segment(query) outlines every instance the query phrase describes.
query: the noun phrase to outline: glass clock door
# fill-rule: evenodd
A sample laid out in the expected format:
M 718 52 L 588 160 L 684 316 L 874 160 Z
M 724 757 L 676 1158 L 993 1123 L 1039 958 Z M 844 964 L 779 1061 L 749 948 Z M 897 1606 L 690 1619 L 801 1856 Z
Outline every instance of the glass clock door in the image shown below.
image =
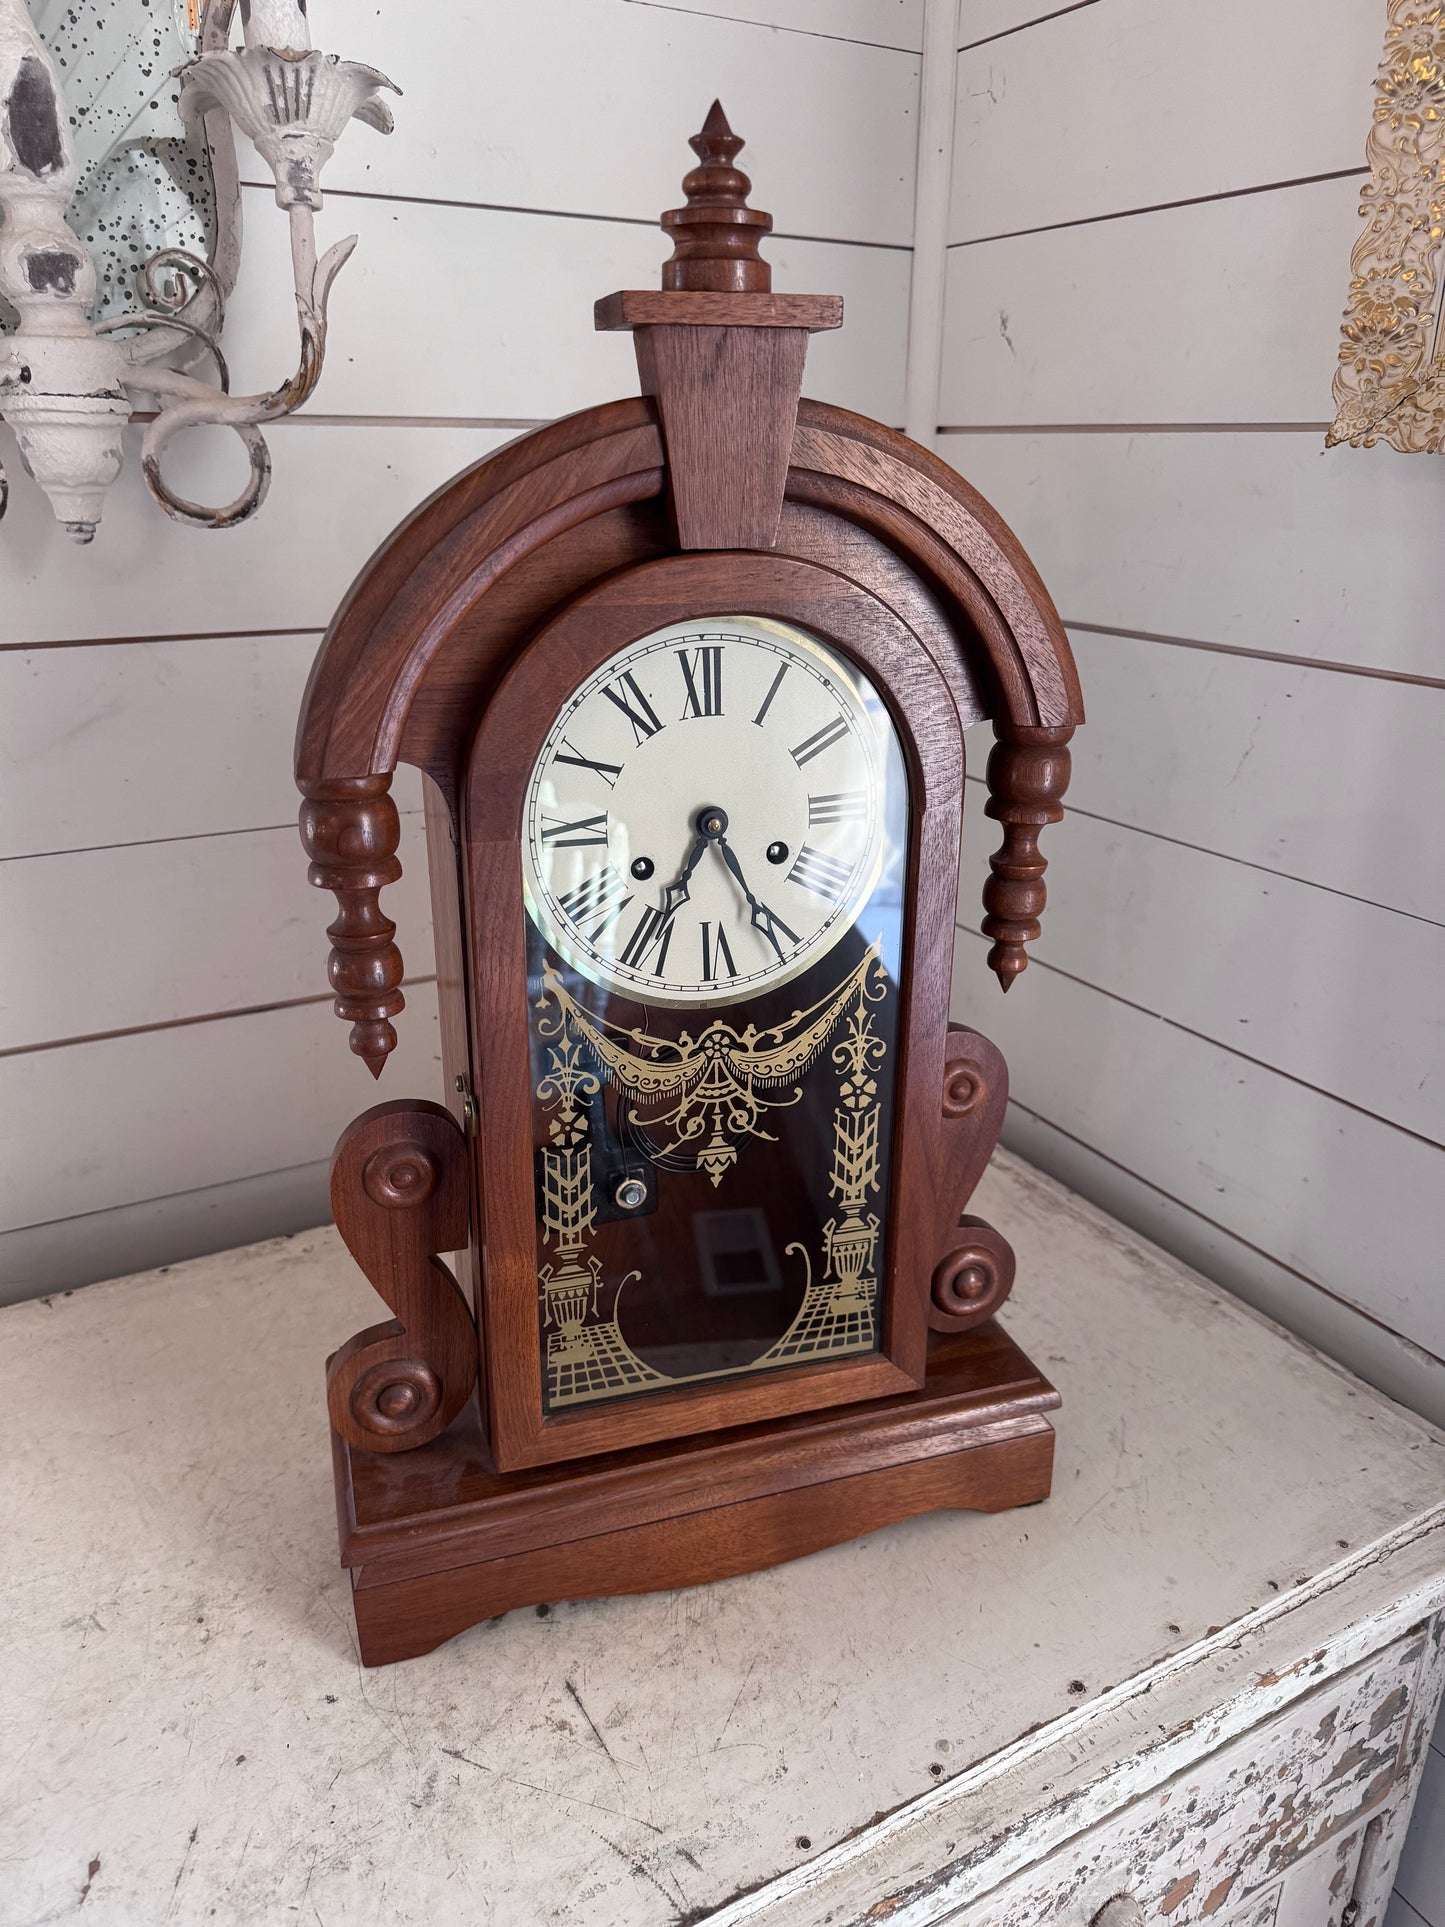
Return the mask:
M 741 615 L 671 626 L 621 649 L 567 697 L 550 727 L 526 789 L 522 829 L 537 1226 L 537 1303 L 545 1412 L 554 1413 L 674 1387 L 877 1351 L 886 1260 L 909 812 L 905 759 L 888 709 L 868 679 L 816 636 L 774 621 Z

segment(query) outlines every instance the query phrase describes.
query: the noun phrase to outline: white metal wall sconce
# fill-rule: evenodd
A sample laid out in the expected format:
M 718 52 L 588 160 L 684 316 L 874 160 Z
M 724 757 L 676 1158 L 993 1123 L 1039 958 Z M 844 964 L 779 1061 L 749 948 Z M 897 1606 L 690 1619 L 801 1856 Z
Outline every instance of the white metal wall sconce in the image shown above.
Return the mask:
M 317 257 L 313 216 L 322 204 L 319 177 L 341 133 L 353 117 L 389 133 L 393 120 L 379 90 L 401 91 L 375 68 L 312 50 L 304 0 L 240 0 L 244 46 L 228 46 L 236 0 L 207 0 L 200 28 L 200 53 L 178 71 L 180 112 L 187 123 L 203 126 L 231 229 L 215 265 L 179 247 L 155 252 L 139 270 L 141 307 L 91 320 L 98 282 L 92 256 L 65 218 L 78 177 L 69 117 L 58 70 L 22 0 L 0 0 L 0 293 L 19 316 L 19 327 L 0 336 L 0 415 L 15 431 L 23 461 L 72 539 L 90 542 L 122 462 L 122 430 L 133 413 L 158 408 L 142 439 L 142 468 L 150 491 L 172 517 L 205 528 L 233 527 L 260 507 L 269 485 L 270 458 L 259 426 L 295 411 L 316 388 L 325 358 L 327 294 L 357 241 L 351 235 Z M 301 350 L 295 372 L 269 392 L 233 397 L 218 338 L 239 244 L 239 200 L 229 122 L 248 134 L 274 175 L 277 202 L 288 213 Z M 246 447 L 251 471 L 242 493 L 225 506 L 207 507 L 176 494 L 161 475 L 161 455 L 177 432 L 206 423 L 231 427 Z M 208 356 L 216 374 L 212 382 L 186 370 Z M 0 516 L 8 487 L 0 470 Z

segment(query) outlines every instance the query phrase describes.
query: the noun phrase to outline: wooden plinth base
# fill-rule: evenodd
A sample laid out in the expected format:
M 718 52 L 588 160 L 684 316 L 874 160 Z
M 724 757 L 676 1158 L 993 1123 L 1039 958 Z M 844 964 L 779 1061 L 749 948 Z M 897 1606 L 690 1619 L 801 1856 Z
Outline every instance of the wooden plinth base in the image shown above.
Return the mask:
M 1052 1479 L 1053 1431 L 1044 1415 L 1060 1398 L 996 1323 L 933 1344 L 925 1387 L 919 1392 L 563 1464 L 501 1474 L 493 1470 L 474 1400 L 432 1444 L 389 1456 L 354 1450 L 333 1433 L 342 1564 L 351 1568 L 361 1659 L 370 1666 L 418 1656 L 479 1621 L 533 1603 L 684 1587 L 778 1564 L 917 1514 L 943 1508 L 996 1511 L 1045 1499 Z

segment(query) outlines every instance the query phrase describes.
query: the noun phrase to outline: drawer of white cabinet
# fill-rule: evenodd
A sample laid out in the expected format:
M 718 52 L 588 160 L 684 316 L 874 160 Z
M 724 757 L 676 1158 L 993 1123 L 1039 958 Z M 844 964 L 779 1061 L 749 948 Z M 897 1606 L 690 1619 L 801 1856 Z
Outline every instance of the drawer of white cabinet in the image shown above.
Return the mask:
M 1392 1644 L 1089 1829 L 992 1890 L 943 1917 L 953 1927 L 1089 1927 L 1114 1896 L 1131 1896 L 1144 1922 L 1175 1927 L 1267 1927 L 1295 1867 L 1306 1882 L 1330 1860 L 1329 1897 L 1318 1927 L 1342 1921 L 1351 1896 L 1351 1872 L 1366 1821 L 1385 1807 L 1414 1754 L 1412 1724 L 1423 1676 L 1434 1687 L 1423 1629 Z

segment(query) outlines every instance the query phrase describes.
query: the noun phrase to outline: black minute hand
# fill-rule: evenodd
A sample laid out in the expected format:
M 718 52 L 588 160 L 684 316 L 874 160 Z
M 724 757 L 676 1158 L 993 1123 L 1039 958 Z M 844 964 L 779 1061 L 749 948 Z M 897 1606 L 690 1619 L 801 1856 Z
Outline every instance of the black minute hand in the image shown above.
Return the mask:
M 796 947 L 799 938 L 769 908 L 755 897 L 748 886 L 740 865 L 725 837 L 720 834 L 715 839 L 724 861 L 742 891 L 750 910 L 750 922 L 771 944 L 780 962 L 784 960 L 779 934 Z
M 684 902 L 690 898 L 689 881 L 710 839 L 705 835 L 699 835 L 678 877 L 664 888 L 659 929 L 673 917 Z

